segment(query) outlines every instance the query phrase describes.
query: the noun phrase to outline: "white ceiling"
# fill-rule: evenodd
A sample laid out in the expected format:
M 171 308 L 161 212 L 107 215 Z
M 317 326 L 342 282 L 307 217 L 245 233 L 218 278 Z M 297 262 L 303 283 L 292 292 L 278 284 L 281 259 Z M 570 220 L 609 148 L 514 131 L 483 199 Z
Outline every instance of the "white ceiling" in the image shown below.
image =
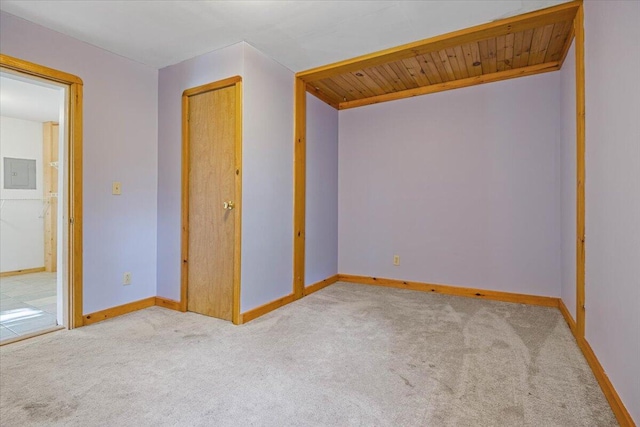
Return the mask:
M 568 0 L 537 0 L 377 1 L 170 1 L 59 1 L 1 0 L 0 5 L 1 10 L 150 66 L 161 68 L 244 40 L 293 71 L 299 71 L 502 18 L 562 3 Z
M 2 116 L 38 122 L 54 121 L 59 122 L 63 100 L 64 90 L 62 87 L 54 87 L 35 81 L 27 81 L 26 79 L 2 73 L 0 76 L 0 115 Z

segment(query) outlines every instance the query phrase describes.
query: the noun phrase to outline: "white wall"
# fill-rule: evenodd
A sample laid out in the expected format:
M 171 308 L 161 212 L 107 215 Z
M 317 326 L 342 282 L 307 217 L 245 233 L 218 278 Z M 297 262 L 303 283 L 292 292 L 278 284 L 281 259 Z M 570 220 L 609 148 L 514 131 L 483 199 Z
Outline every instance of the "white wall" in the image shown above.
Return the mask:
M 182 92 L 187 89 L 234 76 L 243 74 L 243 44 L 239 43 L 229 47 L 202 55 L 186 61 L 159 70 L 158 93 L 158 171 L 158 194 L 157 229 L 158 237 L 157 260 L 157 295 L 178 301 L 180 296 L 181 242 L 181 162 Z
M 354 109 L 340 111 L 339 151 L 339 273 L 391 278 L 539 295 L 558 296 L 560 292 L 560 210 L 558 205 L 557 140 L 559 74 L 549 73 Z M 400 266 L 392 266 L 393 254 L 400 255 Z
M 242 272 L 241 311 L 246 311 L 291 293 L 293 280 L 293 139 L 293 91 L 294 73 L 247 44 L 244 44 L 244 68 L 243 171 Z
M 181 94 L 186 89 L 237 75 L 243 76 L 243 163 L 241 311 L 245 311 L 292 293 L 292 216 L 293 180 L 292 173 L 293 151 L 293 73 L 245 43 L 239 43 L 230 47 L 209 53 L 160 70 L 159 85 L 159 145 L 158 158 L 160 174 L 158 189 L 158 295 L 176 300 L 180 297 L 181 124 Z
M 69 37 L 4 13 L 0 13 L 0 50 L 5 54 L 77 75 L 84 80 L 83 143 L 84 272 L 83 311 L 89 313 L 156 295 L 157 170 L 158 71 Z M 122 181 L 122 196 L 111 196 L 111 181 Z M 123 272 L 132 272 L 133 285 L 122 286 Z
M 6 117 L 0 117 L 0 196 L 2 207 L 0 213 L 0 272 L 14 271 L 22 269 L 44 267 L 44 231 L 43 212 L 46 206 L 43 197 L 43 123 Z M 36 160 L 36 190 L 13 190 L 4 188 L 4 157 L 31 159 Z
M 307 93 L 306 158 L 306 213 L 305 266 L 305 285 L 311 285 L 334 275 L 338 274 L 338 111 L 311 95 Z
M 576 89 L 575 48 L 574 43 L 568 53 L 560 73 L 561 82 L 560 99 L 559 154 L 560 197 L 561 219 L 561 267 L 562 271 L 561 280 L 561 297 L 575 321 L 576 318 L 576 169 L 577 158 L 576 143 Z
M 640 87 L 637 73 L 640 68 L 640 51 L 638 47 L 640 28 L 637 22 L 640 15 L 640 2 L 615 1 L 599 2 L 586 1 L 585 6 L 586 115 L 586 323 L 586 337 L 621 398 L 636 422 L 640 422 L 640 314 L 638 308 L 640 301 Z

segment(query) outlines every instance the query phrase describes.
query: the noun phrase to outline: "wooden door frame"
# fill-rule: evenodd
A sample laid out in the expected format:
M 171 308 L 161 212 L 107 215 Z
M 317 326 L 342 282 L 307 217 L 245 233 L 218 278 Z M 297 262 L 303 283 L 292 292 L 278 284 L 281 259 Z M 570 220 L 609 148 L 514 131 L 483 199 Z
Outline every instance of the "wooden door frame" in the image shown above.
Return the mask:
M 181 278 L 180 311 L 187 312 L 188 278 L 188 253 L 189 231 L 189 175 L 190 169 L 189 124 L 189 97 L 207 92 L 235 86 L 236 101 L 235 152 L 235 210 L 236 215 L 234 223 L 234 271 L 232 309 L 232 322 L 237 325 L 241 323 L 240 314 L 241 266 L 241 230 L 242 208 L 242 99 L 242 79 L 240 75 L 185 90 L 182 96 L 182 194 L 181 227 Z
M 585 107 L 585 77 L 584 14 L 584 4 L 580 4 L 574 22 L 575 48 L 576 98 L 576 154 L 577 158 L 576 177 L 576 320 L 576 339 L 583 339 L 585 335 L 585 266 L 586 262 L 585 247 L 585 181 L 586 177 L 585 164 L 585 132 L 586 128 Z
M 293 173 L 294 177 L 293 224 L 293 292 L 295 300 L 304 297 L 305 277 L 306 203 L 306 124 L 307 120 L 306 107 L 306 83 L 301 78 L 296 76 L 294 84 L 294 158 Z
M 82 171 L 83 127 L 83 81 L 77 76 L 6 55 L 0 53 L 0 68 L 4 71 L 30 76 L 50 82 L 65 85 L 69 91 L 65 107 L 67 111 L 67 141 L 62 141 L 68 147 L 66 167 L 68 175 L 68 195 L 62 203 L 68 203 L 69 218 L 67 223 L 68 231 L 68 261 L 67 280 L 68 284 L 67 313 L 68 328 L 72 329 L 83 325 L 83 292 L 82 207 L 83 178 Z

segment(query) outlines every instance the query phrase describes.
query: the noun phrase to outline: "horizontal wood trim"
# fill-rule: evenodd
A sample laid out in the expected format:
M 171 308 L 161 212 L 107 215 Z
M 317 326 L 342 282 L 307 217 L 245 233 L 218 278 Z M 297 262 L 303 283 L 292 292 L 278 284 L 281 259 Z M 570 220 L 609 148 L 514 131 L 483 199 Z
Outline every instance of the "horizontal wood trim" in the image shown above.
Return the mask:
M 370 285 L 383 286 L 404 289 L 438 293 L 442 294 L 491 300 L 550 307 L 558 307 L 558 297 L 537 296 L 497 291 L 469 288 L 438 284 L 433 284 L 392 279 L 362 276 L 340 274 L 338 280 L 346 282 Z
M 178 311 L 182 311 L 181 308 L 181 303 L 178 301 L 161 297 L 156 296 L 155 299 L 155 305 L 169 309 Z
M 575 336 L 576 332 L 576 323 L 568 309 L 564 303 L 562 299 L 558 299 L 558 307 L 563 316 L 571 331 L 574 336 Z
M 0 54 L 0 63 L 2 63 L 2 68 L 28 74 L 34 76 L 67 84 L 78 84 L 82 85 L 83 81 L 77 76 L 47 67 L 2 54 Z
M 45 267 L 39 267 L 35 268 L 25 269 L 10 271 L 0 273 L 0 278 L 21 275 L 36 273 L 45 271 Z
M 584 337 L 577 337 L 576 340 L 591 369 L 614 413 L 619 423 L 623 427 L 635 427 L 635 423 L 608 377 L 590 345 Z
M 342 74 L 376 66 L 395 61 L 406 59 L 427 53 L 435 52 L 472 42 L 507 35 L 557 22 L 569 21 L 574 19 L 581 1 L 574 1 L 552 7 L 472 27 L 384 50 L 297 73 L 296 76 L 308 82 L 319 80 Z
M 249 322 L 274 310 L 290 303 L 294 301 L 294 293 L 286 296 L 275 300 L 246 312 L 241 315 L 241 323 L 245 323 Z
M 235 76 L 229 78 L 188 89 L 184 90 L 182 96 L 186 97 L 195 95 L 214 90 L 220 89 L 231 86 L 235 85 L 237 83 L 242 81 L 242 76 Z
M 308 286 L 304 288 L 304 295 L 306 296 L 320 290 L 337 282 L 339 277 L 337 274 L 335 275 L 323 280 Z
M 85 326 L 135 311 L 154 306 L 156 305 L 156 297 L 151 297 L 125 304 L 89 314 L 83 316 L 83 323 Z
M 519 68 L 461 79 L 419 87 L 411 89 L 355 100 L 342 102 L 338 105 L 340 110 L 359 107 L 367 105 L 395 100 L 456 89 L 487 83 L 495 82 L 505 80 L 559 70 L 561 64 L 557 62 L 546 63 Z

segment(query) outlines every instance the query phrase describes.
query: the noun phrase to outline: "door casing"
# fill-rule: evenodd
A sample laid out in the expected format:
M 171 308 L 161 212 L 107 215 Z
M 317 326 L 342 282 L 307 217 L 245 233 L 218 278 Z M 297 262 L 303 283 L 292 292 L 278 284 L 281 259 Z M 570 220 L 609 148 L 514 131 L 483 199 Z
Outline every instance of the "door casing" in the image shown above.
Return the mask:
M 82 173 L 83 123 L 83 81 L 78 77 L 74 75 L 6 55 L 0 53 L 0 69 L 5 72 L 26 76 L 65 86 L 67 90 L 66 104 L 67 130 L 65 134 L 66 140 L 59 143 L 66 143 L 68 148 L 66 159 L 68 195 L 62 203 L 66 203 L 68 218 L 65 225 L 68 230 L 67 280 L 68 286 L 66 298 L 67 304 L 67 310 L 64 315 L 67 328 L 72 329 L 83 325 L 83 284 L 82 211 L 83 177 Z

